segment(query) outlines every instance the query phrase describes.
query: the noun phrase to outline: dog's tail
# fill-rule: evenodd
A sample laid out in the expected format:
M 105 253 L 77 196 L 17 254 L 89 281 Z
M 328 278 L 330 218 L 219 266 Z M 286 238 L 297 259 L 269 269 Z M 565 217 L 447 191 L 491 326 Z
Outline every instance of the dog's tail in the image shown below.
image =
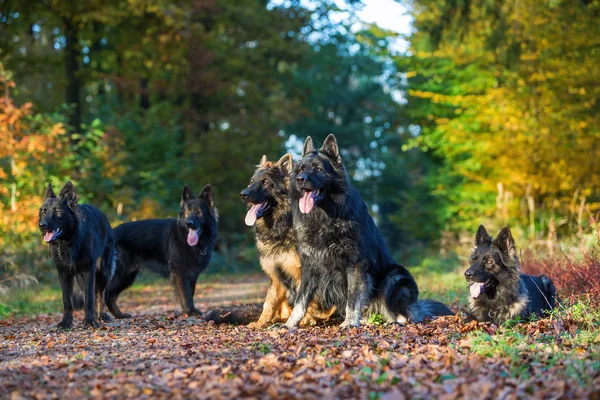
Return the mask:
M 245 304 L 247 305 L 233 306 L 214 309 L 205 314 L 204 320 L 208 321 L 212 321 L 216 324 L 226 324 L 245 325 L 258 320 L 262 311 L 262 304 Z
M 416 302 L 411 305 L 409 309 L 409 317 L 412 322 L 421 322 L 427 317 L 431 318 L 435 318 L 441 316 L 445 316 L 454 315 L 450 308 L 441 302 L 433 300 L 428 299 L 424 299 Z
M 111 259 L 109 260 L 110 272 L 109 281 L 114 277 L 116 272 L 117 267 L 118 255 L 116 247 L 111 254 Z
M 540 279 L 543 285 L 543 294 L 546 302 L 550 309 L 554 309 L 558 300 L 556 294 L 556 289 L 554 285 L 552 280 L 546 275 L 540 275 Z
M 383 291 L 386 306 L 392 315 L 399 315 L 408 316 L 411 304 L 413 304 L 417 301 L 419 292 L 416 282 L 410 273 L 402 266 L 398 265 L 395 270 L 386 277 L 384 282 Z

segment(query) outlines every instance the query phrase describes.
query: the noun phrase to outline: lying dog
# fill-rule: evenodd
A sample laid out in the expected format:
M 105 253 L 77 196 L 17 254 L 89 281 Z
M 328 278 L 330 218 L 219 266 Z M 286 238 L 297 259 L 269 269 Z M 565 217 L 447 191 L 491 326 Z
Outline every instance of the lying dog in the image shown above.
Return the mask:
M 516 318 L 526 319 L 533 315 L 544 316 L 555 307 L 556 290 L 550 278 L 545 275 L 537 276 L 532 276 L 521 274 L 513 237 L 508 227 L 504 227 L 494 240 L 487 232 L 483 225 L 480 225 L 475 238 L 475 246 L 470 257 L 470 266 L 464 274 L 470 285 L 469 307 L 471 312 L 479 322 L 491 321 L 496 324 L 501 324 L 508 320 Z

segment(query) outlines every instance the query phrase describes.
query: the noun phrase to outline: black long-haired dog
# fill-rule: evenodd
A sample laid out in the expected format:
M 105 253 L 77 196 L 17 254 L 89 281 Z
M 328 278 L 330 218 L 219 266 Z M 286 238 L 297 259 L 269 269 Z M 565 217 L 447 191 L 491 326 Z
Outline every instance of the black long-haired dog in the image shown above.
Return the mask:
M 62 293 L 64 311 L 62 321 L 57 325 L 61 328 L 68 328 L 72 327 L 73 313 L 74 283 L 75 279 L 83 292 L 85 317 L 84 325 L 91 327 L 98 327 L 97 318 L 108 319 L 107 315 L 102 312 L 105 290 L 115 267 L 115 243 L 112 229 L 106 215 L 95 207 L 87 204 L 78 204 L 75 189 L 71 182 L 67 182 L 57 197 L 54 193 L 51 184 L 47 187 L 44 201 L 39 211 L 39 227 L 45 242 L 49 244 L 51 256 L 56 266 Z
M 293 165 L 291 154 L 286 154 L 276 163 L 270 162 L 263 156 L 247 187 L 240 194 L 248 209 L 245 220 L 247 226 L 254 226 L 256 231 L 256 243 L 262 269 L 269 276 L 271 283 L 263 307 L 263 311 L 258 321 L 252 323 L 251 327 L 261 328 L 269 325 L 277 319 L 286 320 L 289 316 L 291 309 L 288 302 L 295 297 L 300 280 L 301 263 L 296 248 L 296 241 L 292 223 L 292 214 L 289 199 L 290 175 Z M 309 325 L 317 324 L 317 320 L 330 318 L 335 309 L 323 311 L 312 305 L 308 311 L 302 324 Z
M 418 286 L 408 270 L 394 261 L 389 250 L 358 192 L 352 186 L 343 164 L 341 155 L 334 135 L 329 135 L 319 150 L 315 148 L 310 137 L 305 140 L 301 161 L 295 165 L 292 177 L 291 200 L 293 215 L 293 224 L 297 239 L 297 248 L 302 263 L 301 282 L 292 313 L 285 325 L 289 327 L 297 326 L 306 312 L 312 299 L 324 310 L 334 306 L 346 316 L 342 326 L 359 326 L 364 307 L 380 313 L 390 322 L 422 321 L 427 316 L 451 315 L 451 311 L 442 303 L 428 300 L 418 301 Z
M 182 192 L 179 217 L 175 219 L 155 219 L 124 223 L 114 229 L 118 253 L 117 269 L 107 291 L 106 302 L 111 313 L 117 318 L 128 318 L 132 316 L 122 312 L 117 305 L 117 300 L 121 292 L 133 284 L 141 267 L 145 265 L 152 270 L 170 279 L 183 312 L 189 315 L 203 315 L 194 305 L 193 298 L 199 274 L 208 266 L 217 239 L 218 229 L 218 213 L 214 200 L 211 185 L 206 185 L 197 198 L 186 185 Z
M 474 247 L 470 257 L 470 266 L 464 274 L 466 279 L 469 283 L 470 293 L 469 300 L 470 310 L 477 320 L 483 322 L 490 321 L 497 324 L 519 317 L 524 320 L 533 315 L 543 316 L 555 307 L 556 290 L 550 278 L 545 275 L 535 276 L 521 274 L 515 243 L 509 228 L 505 226 L 494 239 L 488 234 L 484 226 L 480 225 L 476 234 Z

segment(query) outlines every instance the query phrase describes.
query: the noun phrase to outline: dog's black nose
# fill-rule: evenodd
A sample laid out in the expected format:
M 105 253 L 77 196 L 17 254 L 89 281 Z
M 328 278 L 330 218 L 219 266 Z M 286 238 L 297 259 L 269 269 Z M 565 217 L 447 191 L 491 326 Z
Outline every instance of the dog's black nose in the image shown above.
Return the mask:
M 301 174 L 297 175 L 296 179 L 298 183 L 302 183 L 306 182 L 307 178 L 305 174 Z
M 193 228 L 194 224 L 192 220 L 191 219 L 187 219 L 189 220 L 186 220 L 185 224 L 187 228 Z
M 474 274 L 470 270 L 469 268 L 464 274 L 465 278 L 469 279 L 473 277 Z
M 240 195 L 242 199 L 243 200 L 247 200 L 250 194 L 248 190 L 246 190 L 248 189 L 241 191 Z
M 42 229 L 47 229 L 48 227 L 48 226 L 47 222 L 46 222 L 43 221 L 39 223 L 39 227 Z

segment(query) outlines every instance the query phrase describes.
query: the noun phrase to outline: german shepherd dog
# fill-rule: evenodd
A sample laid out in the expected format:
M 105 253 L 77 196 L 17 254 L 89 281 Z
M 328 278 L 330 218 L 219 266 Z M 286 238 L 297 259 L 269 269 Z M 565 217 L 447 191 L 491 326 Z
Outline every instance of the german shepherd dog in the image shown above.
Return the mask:
M 44 201 L 39 211 L 39 226 L 44 242 L 49 244 L 51 256 L 56 266 L 61 287 L 64 311 L 62 321 L 58 324 L 58 328 L 72 328 L 74 303 L 74 279 L 78 283 L 83 293 L 85 318 L 84 325 L 88 327 L 98 327 L 97 318 L 108 319 L 108 315 L 102 312 L 105 291 L 114 271 L 116 260 L 114 235 L 107 217 L 96 207 L 86 204 L 78 204 L 74 185 L 69 181 L 64 185 L 57 198 L 50 183 L 46 189 Z
M 363 309 L 380 313 L 391 323 L 403 323 L 408 320 L 418 322 L 429 316 L 452 315 L 451 311 L 442 303 L 428 300 L 418 301 L 418 286 L 408 270 L 394 261 L 381 235 L 358 192 L 352 186 L 343 164 L 340 152 L 334 135 L 330 134 L 317 152 L 310 137 L 305 140 L 301 161 L 293 169 L 291 197 L 294 230 L 297 238 L 297 247 L 301 262 L 301 282 L 292 313 L 286 323 L 287 328 L 297 326 L 306 313 L 309 304 L 312 299 L 325 310 L 335 306 L 340 312 L 345 310 L 345 318 L 342 327 L 359 326 Z
M 489 236 L 484 226 L 480 225 L 476 234 L 474 247 L 470 257 L 470 266 L 464 274 L 466 279 L 470 284 L 470 295 L 469 300 L 471 313 L 480 322 L 490 321 L 496 324 L 501 324 L 506 321 L 518 317 L 524 320 L 533 315 L 542 316 L 555 307 L 556 290 L 550 278 L 545 275 L 537 276 L 531 276 L 520 273 L 520 268 L 513 237 L 509 228 L 505 227 L 500 231 L 495 239 Z
M 276 163 L 267 161 L 267 157 L 263 156 L 252 177 L 249 186 L 240 193 L 242 199 L 248 206 L 245 222 L 248 226 L 255 226 L 257 247 L 262 269 L 269 277 L 271 281 L 260 318 L 248 326 L 255 328 L 264 328 L 279 319 L 286 321 L 290 314 L 292 303 L 299 285 L 301 268 L 300 261 L 296 248 L 296 242 L 292 224 L 292 215 L 289 198 L 290 176 L 293 166 L 293 160 L 291 154 L 286 154 Z M 304 325 L 315 325 L 318 319 L 327 319 L 334 313 L 335 307 L 328 312 L 323 312 L 311 305 L 302 323 Z
M 124 223 L 115 228 L 116 245 L 119 253 L 116 272 L 109 286 L 106 299 L 108 308 L 116 318 L 131 318 L 130 314 L 123 313 L 116 303 L 121 292 L 133 284 L 138 273 L 142 266 L 146 265 L 152 270 L 170 279 L 176 295 L 184 313 L 190 315 L 203 315 L 194 305 L 193 298 L 199 274 L 206 269 L 217 239 L 218 229 L 218 212 L 214 202 L 213 193 L 210 185 L 206 185 L 197 198 L 186 185 L 182 192 L 179 217 L 175 219 L 155 219 Z

